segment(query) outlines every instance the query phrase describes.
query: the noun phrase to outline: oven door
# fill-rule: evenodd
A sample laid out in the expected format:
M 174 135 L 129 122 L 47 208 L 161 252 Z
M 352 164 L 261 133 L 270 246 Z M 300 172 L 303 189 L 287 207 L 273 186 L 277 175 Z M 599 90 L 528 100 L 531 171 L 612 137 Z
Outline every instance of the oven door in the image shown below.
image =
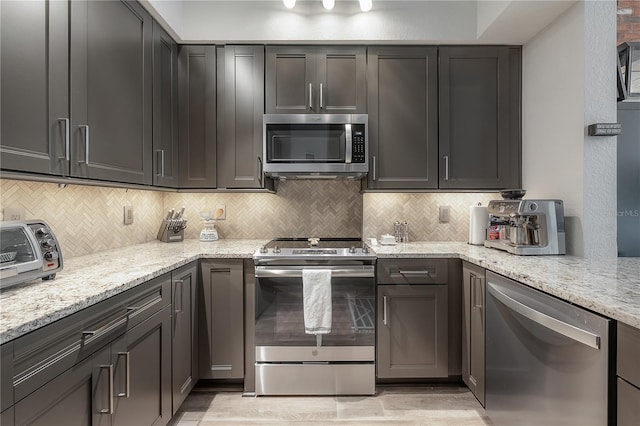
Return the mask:
M 371 264 L 366 266 L 343 267 L 337 266 L 321 268 L 332 270 L 332 322 L 331 333 L 322 335 L 321 342 L 312 334 L 305 334 L 303 307 L 302 267 L 279 267 L 260 266 L 256 267 L 256 306 L 255 343 L 257 347 L 323 347 L 368 346 L 373 347 L 375 343 L 375 333 L 374 268 Z

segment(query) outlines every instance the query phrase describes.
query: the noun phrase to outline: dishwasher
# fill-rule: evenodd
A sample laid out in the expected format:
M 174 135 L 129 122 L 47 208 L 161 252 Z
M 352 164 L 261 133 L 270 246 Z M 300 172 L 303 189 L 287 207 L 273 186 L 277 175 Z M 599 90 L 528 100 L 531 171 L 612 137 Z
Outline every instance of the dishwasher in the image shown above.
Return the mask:
M 487 271 L 486 316 L 486 410 L 494 425 L 605 425 L 614 423 L 610 401 L 613 383 L 609 368 L 611 357 L 609 351 L 610 320 L 494 273 Z

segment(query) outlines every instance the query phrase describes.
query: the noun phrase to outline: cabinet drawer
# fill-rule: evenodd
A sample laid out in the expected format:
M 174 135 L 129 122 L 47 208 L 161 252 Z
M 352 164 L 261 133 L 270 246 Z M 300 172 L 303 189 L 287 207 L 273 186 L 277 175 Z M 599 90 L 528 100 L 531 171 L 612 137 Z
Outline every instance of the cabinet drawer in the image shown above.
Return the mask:
M 622 379 L 618 378 L 617 383 L 618 400 L 617 403 L 617 424 L 620 426 L 628 426 L 637 425 L 640 418 L 640 390 Z
M 638 363 L 640 359 L 640 330 L 619 322 L 617 324 L 617 375 L 623 378 L 637 387 L 640 387 L 640 369 L 638 369 Z
M 14 341 L 13 372 L 13 383 L 14 397 L 16 402 L 111 342 L 117 337 L 134 327 L 170 303 L 170 274 L 166 274 L 53 323 L 26 335 Z
M 377 262 L 377 284 L 396 284 L 400 285 L 413 284 L 446 284 L 448 281 L 448 274 L 447 259 L 384 259 Z

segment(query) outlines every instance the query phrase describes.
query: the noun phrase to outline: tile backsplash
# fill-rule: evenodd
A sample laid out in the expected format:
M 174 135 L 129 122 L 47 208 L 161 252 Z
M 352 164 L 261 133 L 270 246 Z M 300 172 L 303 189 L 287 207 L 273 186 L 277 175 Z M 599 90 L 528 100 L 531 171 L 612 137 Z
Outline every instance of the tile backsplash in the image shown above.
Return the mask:
M 0 179 L 0 207 L 24 208 L 26 219 L 43 219 L 51 225 L 62 246 L 64 257 L 73 257 L 154 240 L 161 220 L 169 208 L 186 207 L 185 214 L 190 223 L 185 232 L 185 238 L 198 238 L 201 229 L 200 212 L 204 210 L 214 210 L 217 204 L 226 205 L 226 219 L 216 222 L 220 238 L 257 238 L 318 236 L 331 237 L 370 237 L 393 232 L 393 221 L 408 221 L 411 241 L 466 241 L 468 236 L 469 207 L 478 202 L 485 204 L 499 195 L 492 193 L 360 193 L 360 183 L 349 181 L 321 181 L 305 180 L 279 182 L 277 194 L 261 193 L 184 193 L 74 185 L 62 187 L 56 184 Z M 134 223 L 128 226 L 123 223 L 123 205 L 133 205 Z M 450 223 L 438 222 L 438 207 L 442 206 L 450 206 Z
M 499 194 L 493 193 L 365 193 L 363 197 L 363 237 L 378 237 L 386 233 L 393 234 L 395 221 L 407 222 L 409 226 L 409 241 L 468 241 L 469 217 L 470 206 L 475 205 L 479 202 L 486 206 L 490 200 L 500 198 Z M 448 223 L 439 223 L 439 206 L 450 206 L 450 219 Z

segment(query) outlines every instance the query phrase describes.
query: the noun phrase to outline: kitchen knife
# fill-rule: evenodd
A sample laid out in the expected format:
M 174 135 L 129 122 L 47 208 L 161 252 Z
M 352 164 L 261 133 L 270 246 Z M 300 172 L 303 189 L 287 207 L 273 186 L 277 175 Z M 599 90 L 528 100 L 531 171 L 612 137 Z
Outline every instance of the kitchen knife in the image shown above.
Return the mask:
M 181 220 L 185 210 L 185 209 L 184 205 L 178 213 L 176 217 L 176 220 Z
M 174 209 L 172 208 L 170 209 L 169 209 L 165 220 L 169 221 L 173 217 L 174 211 Z

